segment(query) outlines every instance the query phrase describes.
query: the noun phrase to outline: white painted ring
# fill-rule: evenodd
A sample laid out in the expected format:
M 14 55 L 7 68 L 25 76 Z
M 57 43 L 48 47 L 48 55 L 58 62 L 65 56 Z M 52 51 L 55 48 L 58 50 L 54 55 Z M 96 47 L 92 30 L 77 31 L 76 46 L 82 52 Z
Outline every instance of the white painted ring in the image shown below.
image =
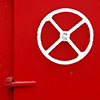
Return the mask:
M 79 61 L 85 57 L 87 55 L 91 48 L 93 43 L 93 38 L 94 34 L 93 36 L 93 30 L 92 26 L 90 22 L 85 16 L 86 15 L 84 15 L 80 12 L 76 10 L 68 8 L 63 8 L 53 11 L 46 16 L 41 22 L 38 28 L 37 35 L 37 37 L 38 45 L 41 51 L 44 55 L 46 57 L 51 61 L 55 63 L 63 65 L 67 65 L 75 63 Z M 63 12 L 67 12 L 75 14 L 81 17 L 82 19 L 87 25 L 89 29 L 90 35 L 90 40 L 88 45 L 85 51 L 78 54 L 78 57 L 74 59 L 65 61 L 59 60 L 54 58 L 50 56 L 48 52 L 43 48 L 41 39 L 41 35 L 42 29 L 44 25 L 47 21 L 52 21 L 52 17 L 57 14 L 62 13 Z M 76 48 L 74 44 L 73 46 L 73 42 L 72 44 L 69 38 L 69 41 L 67 42 L 71 43 L 71 46 L 78 52 L 77 48 Z M 82 20 L 80 23 L 75 26 L 75 28 L 79 27 L 80 24 L 81 26 L 82 22 Z M 55 23 L 55 25 L 58 29 L 61 34 L 61 31 L 57 25 Z M 59 39 L 57 42 L 61 42 L 62 40 Z M 73 29 L 68 32 L 75 30 Z M 58 44 L 56 43 L 55 43 L 56 45 Z

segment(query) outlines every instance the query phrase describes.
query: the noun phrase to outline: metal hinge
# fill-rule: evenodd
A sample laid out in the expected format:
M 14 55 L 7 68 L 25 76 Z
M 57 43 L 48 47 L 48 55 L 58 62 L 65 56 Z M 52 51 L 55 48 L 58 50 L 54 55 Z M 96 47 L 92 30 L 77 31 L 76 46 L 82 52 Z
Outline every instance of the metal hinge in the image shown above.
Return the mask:
M 32 87 L 36 85 L 36 81 L 14 81 L 13 77 L 11 76 L 12 77 L 7 77 L 4 83 L 5 87 L 7 87 L 7 89 L 11 89 L 13 87 Z

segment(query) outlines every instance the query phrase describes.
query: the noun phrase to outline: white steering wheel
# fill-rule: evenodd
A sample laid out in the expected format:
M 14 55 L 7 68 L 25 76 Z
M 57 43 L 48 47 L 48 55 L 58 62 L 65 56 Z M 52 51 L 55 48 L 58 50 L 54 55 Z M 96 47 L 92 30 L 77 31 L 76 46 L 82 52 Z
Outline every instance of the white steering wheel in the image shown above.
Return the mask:
M 93 29 L 91 24 L 89 20 L 81 13 L 79 11 L 67 8 L 64 8 L 60 9 L 53 11 L 46 16 L 41 22 L 38 29 L 37 35 L 38 45 L 42 53 L 51 61 L 58 64 L 67 65 L 72 64 L 79 61 L 85 57 L 87 55 L 91 48 L 93 43 Z M 82 25 L 84 25 L 82 24 L 86 23 L 89 29 L 90 36 L 90 40 L 88 45 L 85 51 L 81 52 L 73 42 L 71 41 L 70 36 L 72 32 L 73 32 Z M 76 52 L 78 55 L 77 57 L 71 60 L 64 61 L 56 59 L 50 56 L 49 53 L 58 45 L 60 45 L 58 44 L 62 42 L 63 41 L 68 42 L 71 46 Z M 44 25 L 47 21 L 50 21 L 54 27 L 58 30 L 60 34 L 60 38 L 50 47 L 46 50 L 43 48 L 41 39 L 41 35 L 42 29 Z M 82 19 L 82 20 L 69 30 L 67 31 L 63 31 L 57 24 L 53 19 L 52 17 L 57 14 L 61 13 L 63 12 L 67 12 L 75 14 L 81 17 Z

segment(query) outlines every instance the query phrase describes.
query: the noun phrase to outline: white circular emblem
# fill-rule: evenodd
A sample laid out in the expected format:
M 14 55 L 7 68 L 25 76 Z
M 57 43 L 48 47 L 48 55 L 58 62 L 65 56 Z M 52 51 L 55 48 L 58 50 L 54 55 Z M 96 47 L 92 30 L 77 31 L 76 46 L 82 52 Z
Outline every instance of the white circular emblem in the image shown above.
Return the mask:
M 60 9 L 53 11 L 46 16 L 41 22 L 39 26 L 37 34 L 38 45 L 42 53 L 51 61 L 58 64 L 67 65 L 75 63 L 79 61 L 85 57 L 87 55 L 91 48 L 93 43 L 93 29 L 91 24 L 89 20 L 81 13 L 79 11 L 67 8 L 64 8 Z M 90 40 L 88 45 L 85 51 L 81 52 L 77 47 L 72 41 L 70 38 L 71 33 L 73 32 L 82 25 L 84 25 L 82 24 L 86 23 L 89 29 L 90 36 Z M 56 59 L 50 56 L 49 53 L 58 45 L 60 45 L 58 44 L 62 42 L 63 41 L 68 42 L 71 46 L 76 52 L 78 55 L 77 57 L 71 60 L 64 61 Z M 60 38 L 50 47 L 46 50 L 43 48 L 41 39 L 41 35 L 42 29 L 44 25 L 47 21 L 50 21 L 54 27 L 58 30 L 60 34 Z M 53 19 L 52 17 L 57 14 L 61 13 L 63 12 L 67 12 L 75 14 L 81 17 L 82 19 L 82 20 L 69 30 L 67 31 L 62 30 L 58 25 Z

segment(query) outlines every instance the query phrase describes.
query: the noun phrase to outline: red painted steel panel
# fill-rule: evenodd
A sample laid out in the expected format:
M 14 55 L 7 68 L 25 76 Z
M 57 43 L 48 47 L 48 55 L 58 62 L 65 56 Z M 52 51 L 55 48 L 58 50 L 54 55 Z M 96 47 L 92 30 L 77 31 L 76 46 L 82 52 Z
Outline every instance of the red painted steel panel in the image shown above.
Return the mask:
M 99 100 L 100 98 L 100 67 L 100 60 L 99 62 L 100 54 L 100 47 L 99 49 L 100 41 L 100 33 L 100 27 L 99 29 L 100 23 L 100 0 L 48 0 L 50 1 L 44 0 L 14 0 L 14 81 L 30 81 L 35 80 L 37 83 L 35 87 L 30 87 L 14 88 L 14 100 L 28 100 L 26 99 L 33 100 Z M 54 63 L 50 61 L 46 58 L 44 56 L 41 52 L 38 46 L 37 41 L 37 30 L 42 19 L 49 13 L 54 10 L 58 9 L 61 8 L 70 8 L 75 9 L 83 13 L 90 21 L 93 27 L 94 31 L 94 41 L 92 49 L 90 51 L 86 57 L 80 61 L 74 64 L 70 65 L 59 65 Z M 59 17 L 55 18 L 59 24 L 61 24 L 64 29 L 67 21 L 69 24 L 66 26 L 70 25 L 70 21 L 72 21 L 71 24 L 75 20 L 73 19 L 72 19 L 64 21 L 63 18 Z M 88 41 L 88 39 L 84 37 L 84 33 L 82 37 L 77 37 L 80 35 L 75 35 L 74 39 L 76 39 L 76 43 L 78 42 L 79 46 L 81 46 L 83 51 L 84 47 L 80 45 L 85 41 Z M 59 49 L 52 54 L 58 57 L 58 53 L 61 57 L 63 55 L 62 52 L 67 53 L 60 48 L 66 47 L 64 46 L 68 44 L 63 44 L 58 48 Z M 44 30 L 44 33 L 48 31 L 57 33 L 55 29 L 48 22 L 48 24 Z M 57 38 L 54 34 L 54 36 L 49 35 L 48 42 L 44 41 L 44 45 L 47 45 L 53 38 L 51 37 L 55 37 Z M 75 33 L 79 33 L 85 30 L 86 26 L 83 26 L 83 27 Z M 85 33 L 88 33 L 88 29 L 86 29 Z M 68 52 L 72 52 L 70 48 Z M 60 50 L 61 52 L 57 52 Z M 44 36 L 43 41 L 45 38 Z
M 12 100 L 12 90 L 7 90 L 7 88 L 5 88 L 4 84 L 6 77 L 11 76 L 12 76 L 13 72 L 12 73 L 13 61 L 12 63 L 13 55 L 13 0 L 0 0 L 0 100 Z

